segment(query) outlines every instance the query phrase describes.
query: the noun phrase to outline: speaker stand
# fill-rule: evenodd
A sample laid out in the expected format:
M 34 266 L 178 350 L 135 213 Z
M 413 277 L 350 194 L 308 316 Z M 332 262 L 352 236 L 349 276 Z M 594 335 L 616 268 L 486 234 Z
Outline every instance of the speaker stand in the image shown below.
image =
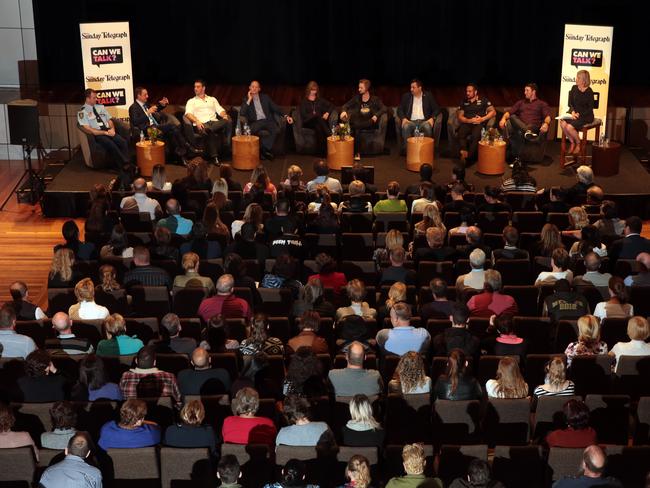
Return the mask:
M 44 180 L 34 171 L 32 163 L 31 153 L 34 149 L 38 150 L 40 146 L 32 146 L 27 144 L 23 144 L 23 152 L 24 172 L 14 187 L 0 207 L 1 212 L 5 207 L 13 195 L 16 194 L 19 203 L 27 203 L 31 205 L 35 205 L 41 201 L 45 187 Z M 22 191 L 20 188 L 22 183 L 27 177 L 27 183 Z M 19 195 L 23 190 L 26 195 Z

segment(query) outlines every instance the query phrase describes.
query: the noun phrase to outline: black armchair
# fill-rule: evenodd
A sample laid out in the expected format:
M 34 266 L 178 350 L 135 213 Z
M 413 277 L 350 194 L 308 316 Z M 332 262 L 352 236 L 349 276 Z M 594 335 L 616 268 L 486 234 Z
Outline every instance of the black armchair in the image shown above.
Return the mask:
M 84 162 L 87 167 L 94 169 L 100 169 L 112 166 L 109 160 L 109 155 L 104 148 L 97 144 L 94 135 L 84 132 L 79 124 L 76 125 L 80 133 L 79 141 Z M 128 124 L 118 119 L 112 119 L 114 124 L 116 133 L 123 137 L 128 141 L 130 140 L 130 129 Z
M 385 112 L 379 120 L 378 128 L 374 129 L 362 129 L 358 134 L 360 139 L 358 148 L 361 154 L 366 155 L 375 155 L 384 153 L 386 135 L 387 129 L 388 116 Z
M 286 153 L 286 146 L 285 142 L 286 136 L 286 128 L 287 124 L 286 119 L 278 114 L 274 114 L 274 119 L 279 127 L 279 132 L 272 149 L 273 154 L 278 155 L 282 155 Z M 233 107 L 237 113 L 236 119 L 233 128 L 233 133 L 235 133 L 238 126 L 242 134 L 243 132 L 243 128 L 247 121 L 246 117 L 242 116 L 240 111 L 240 107 Z M 262 134 L 265 131 L 261 131 Z M 282 107 L 283 111 L 284 107 Z
M 297 153 L 302 154 L 315 154 L 318 149 L 314 130 L 309 128 L 303 127 L 299 108 L 292 108 L 291 115 L 294 121 L 292 125 L 292 129 Z M 334 124 L 338 124 L 338 111 L 334 108 L 330 113 L 328 124 L 330 127 Z
M 449 109 L 449 115 L 447 125 L 449 148 L 449 152 L 452 157 L 457 157 L 460 149 L 457 133 L 460 123 L 458 119 L 457 108 Z M 496 126 L 497 117 L 495 116 L 487 121 L 486 128 L 492 128 Z

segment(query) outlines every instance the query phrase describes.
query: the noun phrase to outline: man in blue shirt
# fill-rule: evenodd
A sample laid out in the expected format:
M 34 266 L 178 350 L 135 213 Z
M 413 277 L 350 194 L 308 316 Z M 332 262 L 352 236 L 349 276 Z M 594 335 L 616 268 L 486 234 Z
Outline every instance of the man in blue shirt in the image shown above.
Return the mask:
M 393 329 L 383 329 L 378 332 L 376 338 L 377 343 L 384 352 L 390 354 L 395 354 L 400 356 L 410 351 L 421 352 L 426 351 L 430 342 L 430 333 L 424 328 L 415 328 L 410 325 L 411 313 L 410 305 L 403 302 L 398 302 L 390 309 L 390 317 Z
M 71 488 L 102 488 L 102 476 L 99 469 L 86 463 L 85 459 L 89 457 L 91 451 L 90 446 L 90 440 L 87 433 L 83 432 L 78 432 L 68 441 L 68 446 L 65 450 L 66 457 L 62 461 L 47 468 L 41 478 L 39 486 L 46 488 L 59 488 L 65 486 Z
M 16 333 L 14 329 L 16 324 L 16 314 L 12 304 L 4 304 L 0 309 L 0 355 L 4 358 L 21 358 L 25 359 L 30 353 L 36 349 L 36 345 L 30 337 Z
M 194 223 L 189 219 L 182 217 L 181 212 L 181 207 L 178 200 L 172 198 L 167 201 L 166 206 L 166 210 L 168 217 L 160 220 L 157 225 L 160 226 L 165 227 L 174 234 L 185 236 L 191 232 Z

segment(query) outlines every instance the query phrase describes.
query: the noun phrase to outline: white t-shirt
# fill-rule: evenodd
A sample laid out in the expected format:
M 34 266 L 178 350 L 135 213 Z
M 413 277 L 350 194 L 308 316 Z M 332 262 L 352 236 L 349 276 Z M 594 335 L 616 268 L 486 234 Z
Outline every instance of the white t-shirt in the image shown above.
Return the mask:
M 613 314 L 611 309 L 608 316 L 607 302 L 599 302 L 596 306 L 593 313 L 594 316 L 601 320 L 601 321 L 609 316 L 612 317 L 621 317 L 621 313 L 624 308 L 628 308 L 628 316 L 630 317 L 634 316 L 634 310 L 632 304 L 620 305 L 611 305 L 610 308 L 616 311 Z
M 94 302 L 81 302 L 71 306 L 69 310 L 69 315 L 71 316 L 76 315 L 81 320 L 92 320 L 105 319 L 110 313 L 106 307 L 99 305 Z M 77 310 L 75 315 L 75 309 Z
M 644 341 L 638 340 L 632 340 L 628 342 L 619 342 L 614 345 L 611 351 L 616 357 L 617 365 L 616 365 L 618 369 L 619 360 L 621 356 L 650 356 L 650 345 Z
M 217 120 L 217 114 L 220 114 L 225 111 L 216 98 L 206 95 L 203 99 L 196 96 L 187 101 L 185 109 L 185 114 L 191 114 L 202 123 L 204 123 Z
M 423 108 L 422 104 L 423 98 L 422 94 L 418 97 L 413 96 L 413 100 L 411 116 L 411 120 L 424 120 Z
M 571 282 L 573 278 L 573 274 L 571 270 L 567 270 L 565 271 L 556 272 L 548 271 L 544 271 L 539 274 L 535 282 L 543 282 L 547 281 L 550 283 L 563 279 L 565 279 Z

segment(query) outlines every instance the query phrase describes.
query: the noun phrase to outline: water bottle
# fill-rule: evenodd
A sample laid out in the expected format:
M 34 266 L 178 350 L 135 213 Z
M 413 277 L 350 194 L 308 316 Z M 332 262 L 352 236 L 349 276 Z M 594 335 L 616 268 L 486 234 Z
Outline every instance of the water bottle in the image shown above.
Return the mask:
M 244 124 L 244 135 L 249 136 L 251 135 L 250 130 L 250 128 L 248 124 Z
M 605 144 L 605 136 L 606 135 L 602 134 L 600 136 L 599 144 L 600 146 L 604 146 Z
M 333 124 L 331 128 L 332 135 L 335 136 L 336 134 L 336 128 L 337 128 L 336 124 Z
M 238 124 L 235 131 L 235 135 L 238 136 L 242 135 L 241 134 L 241 129 L 239 125 Z
M 420 136 L 420 132 L 419 127 L 416 126 L 414 132 L 414 137 L 419 138 Z
M 144 142 L 145 140 L 145 136 L 143 131 L 141 129 L 140 134 L 140 142 Z
M 481 140 L 485 140 L 487 136 L 487 132 L 484 126 L 481 131 Z
M 417 136 L 421 139 L 423 139 L 425 135 L 424 132 L 425 131 L 420 131 L 418 128 L 419 136 Z

